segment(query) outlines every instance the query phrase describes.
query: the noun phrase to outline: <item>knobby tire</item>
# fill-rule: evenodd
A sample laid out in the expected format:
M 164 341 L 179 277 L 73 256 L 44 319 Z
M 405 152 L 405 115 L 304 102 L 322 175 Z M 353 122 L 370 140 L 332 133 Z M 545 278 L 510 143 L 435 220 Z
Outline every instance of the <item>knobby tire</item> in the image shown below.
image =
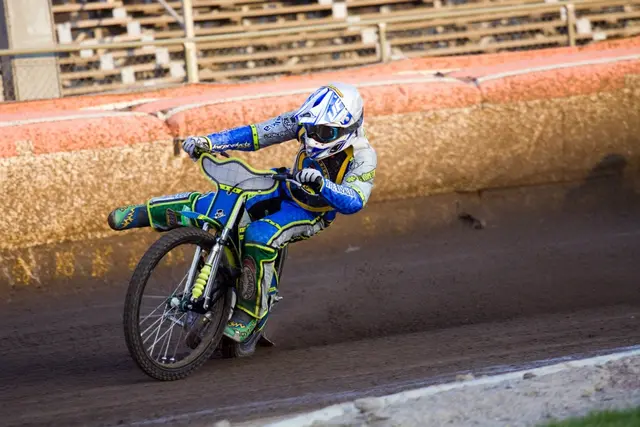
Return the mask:
M 164 256 L 173 249 L 184 244 L 195 244 L 210 251 L 215 243 L 215 236 L 201 229 L 193 227 L 182 227 L 167 232 L 159 239 L 150 246 L 136 267 L 131 279 L 125 301 L 123 320 L 124 332 L 126 344 L 132 357 L 141 370 L 151 377 L 163 381 L 171 381 L 185 378 L 202 365 L 211 357 L 221 339 L 231 308 L 231 288 L 210 310 L 223 310 L 222 315 L 218 317 L 218 313 L 213 312 L 213 321 L 218 323 L 209 326 L 203 339 L 206 345 L 202 344 L 183 360 L 190 360 L 179 367 L 163 366 L 151 358 L 146 352 L 140 335 L 139 314 L 141 299 L 150 276 L 153 270 Z

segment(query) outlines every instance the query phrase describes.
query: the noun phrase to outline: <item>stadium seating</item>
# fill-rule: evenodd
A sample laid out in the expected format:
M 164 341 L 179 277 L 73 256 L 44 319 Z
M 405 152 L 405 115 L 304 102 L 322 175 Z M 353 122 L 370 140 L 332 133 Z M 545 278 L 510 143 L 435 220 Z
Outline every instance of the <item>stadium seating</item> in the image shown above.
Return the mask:
M 376 63 L 385 58 L 394 59 L 417 56 L 453 55 L 569 45 L 566 3 L 537 0 L 444 0 L 422 1 L 390 0 L 311 0 L 303 1 L 283 0 L 275 2 L 256 0 L 192 0 L 196 36 L 231 34 L 238 36 L 229 39 L 204 41 L 197 44 L 200 81 L 223 81 L 249 79 Z M 97 43 L 159 40 L 184 37 L 184 31 L 180 23 L 156 0 L 137 0 L 71 1 L 53 0 L 53 10 L 59 44 L 80 43 L 87 46 L 85 50 L 59 55 L 63 94 L 68 95 L 117 90 L 137 86 L 147 87 L 183 82 L 186 76 L 184 50 L 181 44 L 160 47 L 150 46 L 127 49 L 94 49 Z M 640 34 L 640 0 L 587 0 L 576 4 L 570 20 L 575 23 L 575 35 L 571 42 L 581 44 L 599 40 Z M 245 32 L 286 29 L 293 32 L 259 37 L 246 37 Z M 348 23 L 347 27 L 308 31 L 309 25 Z M 384 40 L 380 40 L 375 22 L 387 20 Z M 181 16 L 182 1 L 166 1 Z M 537 5 L 534 11 L 526 5 Z

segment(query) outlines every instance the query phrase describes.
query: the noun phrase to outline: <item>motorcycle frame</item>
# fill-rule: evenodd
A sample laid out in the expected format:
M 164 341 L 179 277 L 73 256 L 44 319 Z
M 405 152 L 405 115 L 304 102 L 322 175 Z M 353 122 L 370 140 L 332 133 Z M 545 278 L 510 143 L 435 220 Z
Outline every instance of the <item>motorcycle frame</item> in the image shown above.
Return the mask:
M 221 224 L 204 215 L 198 215 L 196 218 L 204 222 L 201 228 L 208 232 L 212 226 L 219 232 L 215 243 L 207 257 L 205 264 L 211 265 L 211 270 L 203 294 L 204 296 L 203 309 L 208 311 L 211 301 L 211 295 L 214 281 L 217 275 L 221 259 L 223 255 L 224 249 L 229 243 L 229 237 L 237 222 L 238 218 L 245 206 L 246 201 L 249 195 L 246 191 L 239 194 L 235 204 L 224 226 L 220 227 Z M 202 248 L 198 246 L 195 252 L 187 277 L 183 294 L 183 304 L 190 308 L 191 299 L 190 294 L 197 270 L 198 262 L 201 256 Z M 293 179 L 289 176 L 280 179 L 304 189 L 300 183 Z M 221 191 L 230 190 L 225 186 L 219 185 L 217 190 Z M 270 176 L 277 181 L 276 177 L 283 175 L 273 172 Z M 232 309 L 235 305 L 235 294 L 232 303 Z M 250 165 L 246 165 L 251 169 Z
M 219 234 L 214 245 L 207 257 L 205 264 L 211 265 L 211 270 L 203 293 L 204 297 L 203 309 L 208 310 L 211 299 L 211 293 L 214 281 L 217 274 L 220 262 L 222 258 L 224 247 L 227 246 L 229 237 L 237 221 L 239 215 L 245 205 L 247 194 L 243 193 L 239 197 L 234 206 L 225 225 L 219 230 Z M 189 298 L 190 293 L 197 269 L 198 262 L 202 252 L 202 248 L 198 246 L 194 255 L 188 274 L 184 289 L 183 298 Z M 201 228 L 208 232 L 211 226 L 206 217 L 200 217 L 204 222 Z

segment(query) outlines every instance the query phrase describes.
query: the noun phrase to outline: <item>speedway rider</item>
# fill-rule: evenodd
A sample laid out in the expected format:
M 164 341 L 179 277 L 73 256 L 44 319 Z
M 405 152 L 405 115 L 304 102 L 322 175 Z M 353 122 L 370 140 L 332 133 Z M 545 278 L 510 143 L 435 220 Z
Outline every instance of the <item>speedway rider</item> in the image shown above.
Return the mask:
M 291 172 L 297 181 L 312 190 L 312 194 L 289 183 L 283 183 L 272 193 L 252 197 L 245 204 L 252 221 L 245 230 L 243 252 L 243 278 L 238 290 L 238 299 L 235 310 L 223 334 L 237 342 L 243 342 L 267 314 L 269 288 L 276 282 L 274 262 L 279 248 L 291 242 L 309 238 L 330 225 L 337 213 L 354 214 L 365 206 L 372 190 L 378 157 L 365 135 L 363 127 L 363 99 L 355 86 L 342 83 L 335 83 L 321 87 L 308 97 L 299 109 L 285 113 L 261 123 L 247 125 L 204 136 L 187 137 L 182 146 L 192 159 L 197 160 L 203 151 L 215 153 L 229 150 L 254 151 L 296 138 L 301 144 Z M 122 228 L 120 223 L 127 212 L 108 219 L 113 229 L 122 229 L 145 224 L 130 224 Z M 188 199 L 197 207 L 195 199 L 208 196 L 194 193 Z M 141 214 L 136 217 L 148 224 L 147 216 Z

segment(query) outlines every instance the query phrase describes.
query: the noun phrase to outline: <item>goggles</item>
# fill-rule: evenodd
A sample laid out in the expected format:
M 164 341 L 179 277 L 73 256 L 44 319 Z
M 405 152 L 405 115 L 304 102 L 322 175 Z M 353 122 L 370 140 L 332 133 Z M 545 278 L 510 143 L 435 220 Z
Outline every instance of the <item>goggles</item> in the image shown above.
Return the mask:
M 309 137 L 321 143 L 330 143 L 336 140 L 342 136 L 348 133 L 346 128 L 333 127 L 324 125 L 318 125 L 314 126 L 304 126 L 306 132 Z
M 362 119 L 348 127 L 337 127 L 325 125 L 317 125 L 303 124 L 306 134 L 311 138 L 321 143 L 327 144 L 335 141 L 345 135 L 347 135 L 356 130 L 362 123 Z

